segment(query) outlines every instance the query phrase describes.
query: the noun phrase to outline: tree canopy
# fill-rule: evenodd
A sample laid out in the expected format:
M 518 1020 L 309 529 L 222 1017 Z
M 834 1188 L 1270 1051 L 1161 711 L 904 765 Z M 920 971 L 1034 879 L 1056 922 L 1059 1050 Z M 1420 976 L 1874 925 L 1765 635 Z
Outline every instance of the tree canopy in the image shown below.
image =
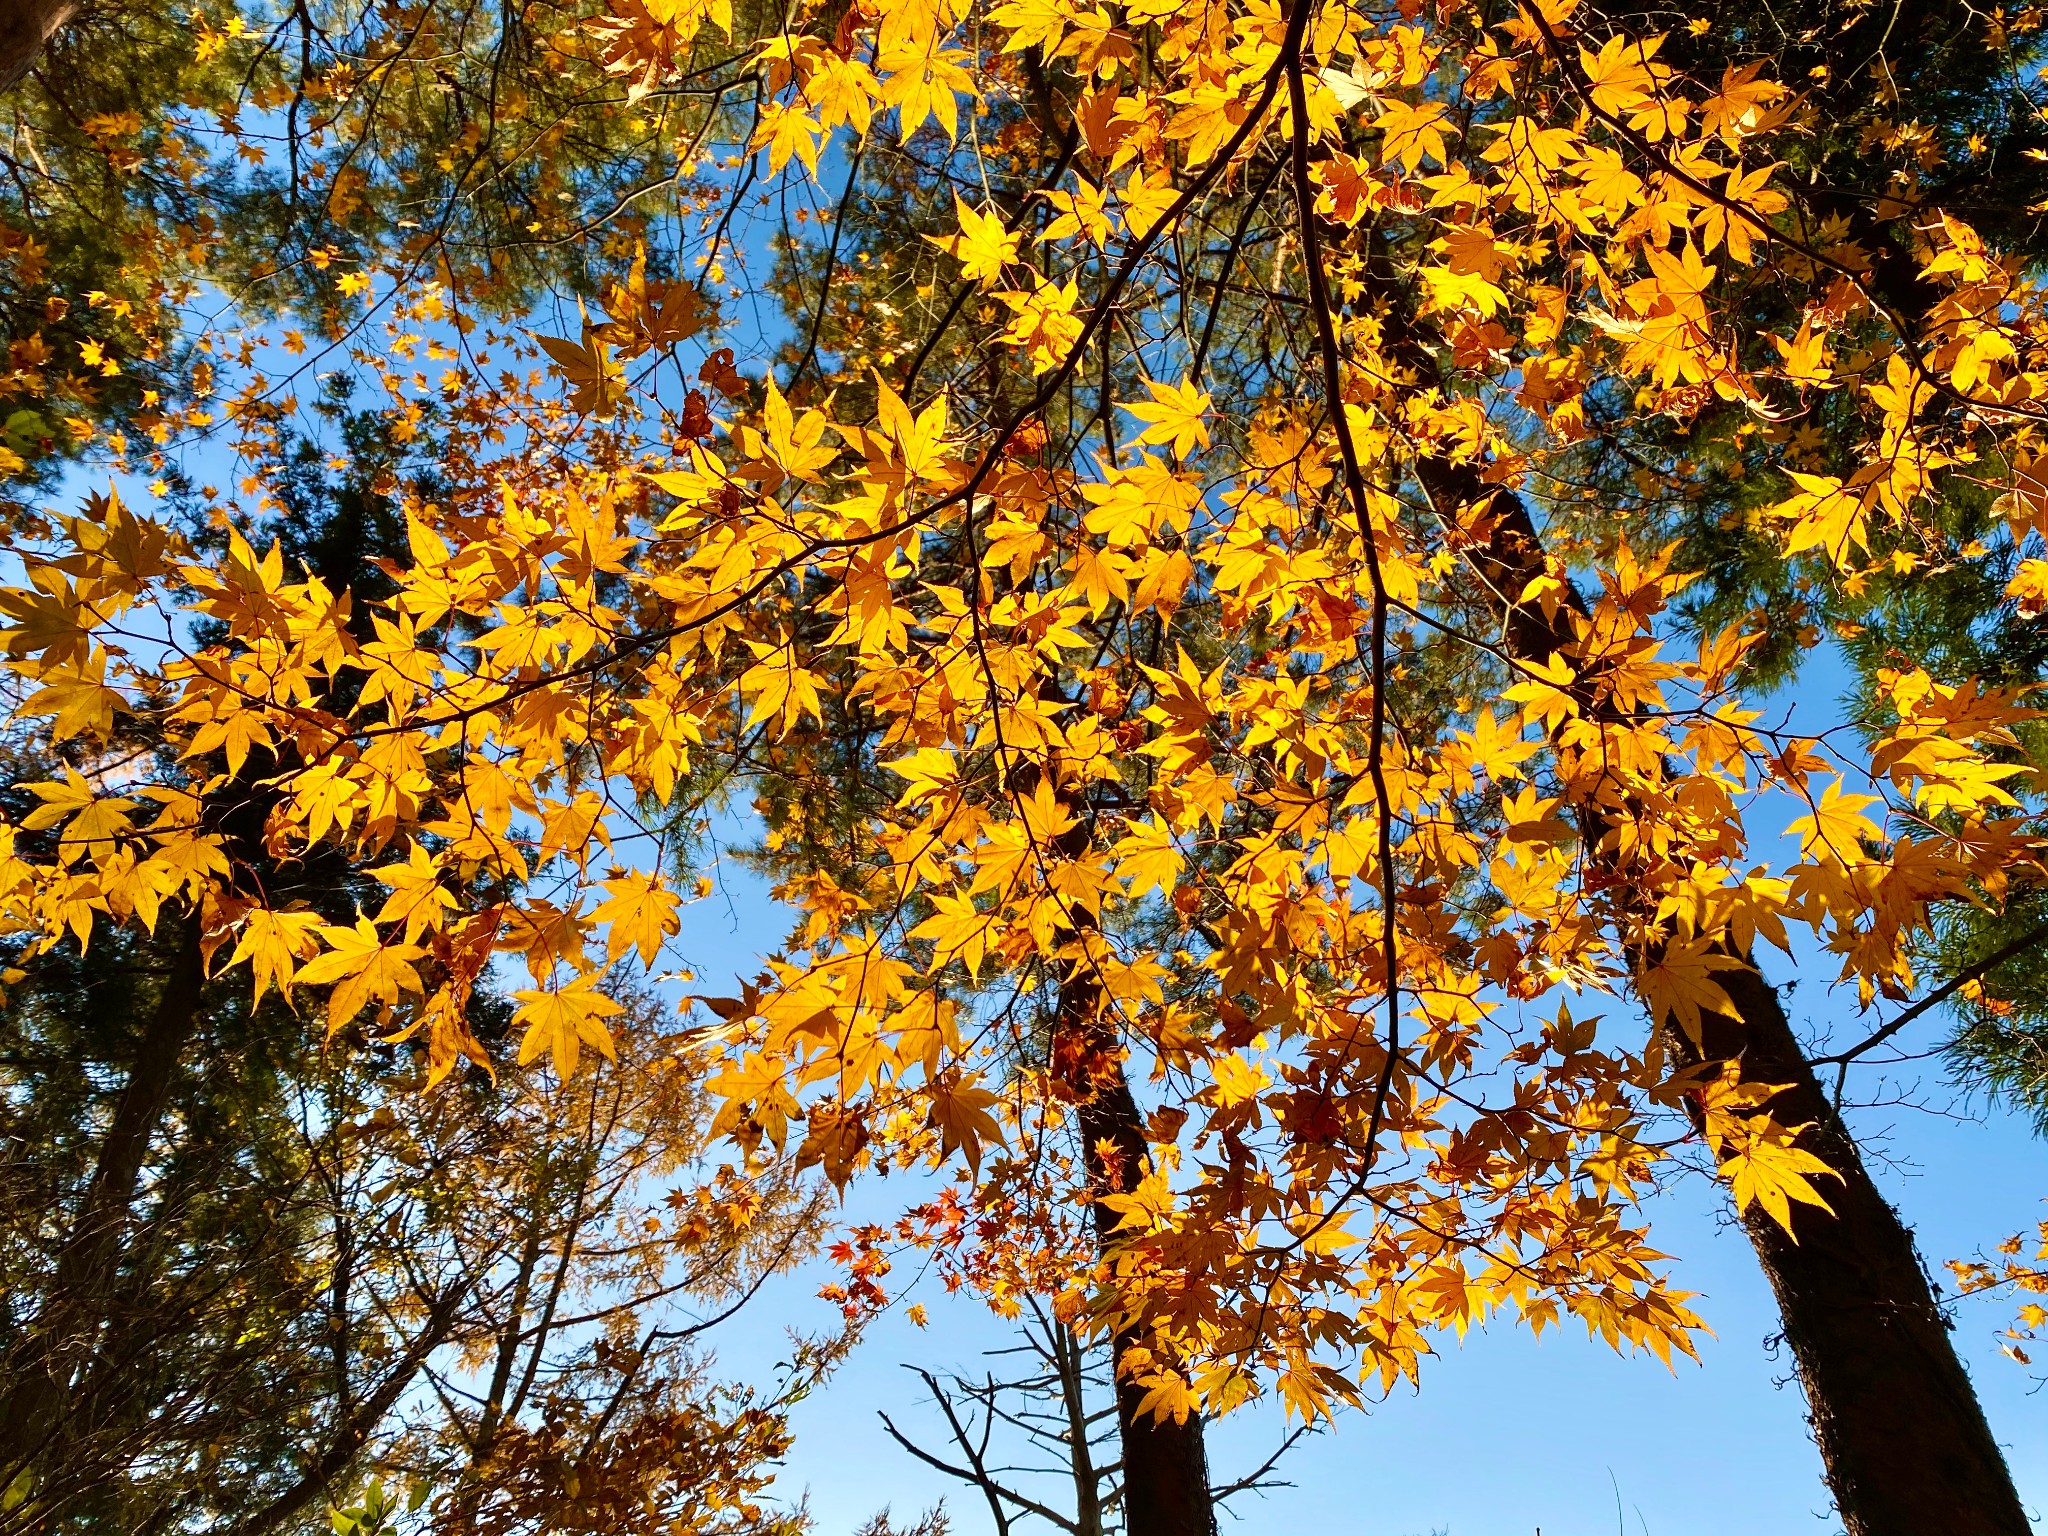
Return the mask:
M 331 1071 L 429 1121 L 464 1094 L 544 1095 L 499 1198 L 555 1204 L 559 1106 L 694 1094 L 736 1180 L 798 1210 L 802 1180 L 924 1172 L 901 1221 L 844 1232 L 832 1294 L 857 1326 L 906 1250 L 1007 1313 L 1041 1303 L 1058 1337 L 1108 1346 L 1131 1536 L 1208 1532 L 1215 1517 L 1202 1425 L 1260 1399 L 1311 1425 L 1425 1375 L 1432 1344 L 1499 1315 L 1663 1358 L 1692 1354 L 1703 1323 L 1656 1241 L 1646 1196 L 1697 1160 L 1714 1170 L 1774 1291 L 1841 1521 L 1852 1534 L 2029 1528 L 1908 1229 L 1872 1180 L 1843 1109 L 1848 1080 L 1914 1020 L 1952 1010 L 1951 1067 L 2043 1113 L 2041 616 L 2048 607 L 2048 368 L 2040 18 L 1949 7 L 1643 8 L 1570 1 L 862 0 L 752 10 L 721 0 L 610 4 L 299 6 L 165 19 L 80 11 L 15 91 L 9 292 L 21 446 L 1 611 L 16 745 L 0 821 L 0 904 L 16 953 L 7 1010 L 76 1051 L 52 978 L 98 954 L 161 956 L 158 1008 L 222 1024 L 142 1033 L 120 1094 L 141 1119 L 117 1181 L 87 1177 L 56 1270 L 103 1272 L 180 1072 L 220 1067 L 263 1104 L 228 1111 L 255 1147 L 283 1087 Z M 681 972 L 707 845 L 740 827 L 791 928 L 725 991 Z M 1771 980 L 1789 961 L 1827 971 L 1868 1023 L 1861 1040 L 1802 1041 Z M 1792 730 L 1764 707 L 1824 647 L 1854 681 L 1836 727 Z M 83 1379 L 50 1340 L 84 1336 L 50 1303 L 10 1368 L 60 1397 Z M 28 1073 L 36 1140 L 64 1151 L 76 1092 Z M 540 1439 L 621 1428 L 566 1387 Z M 2024 1258 L 1963 1271 L 1966 1286 L 2048 1287 Z M 749 1418 L 735 1480 L 776 1451 L 773 1425 Z M 319 1021 L 281 1060 L 257 1019 Z M 693 1015 L 678 1036 L 645 1000 L 664 985 Z M 480 1520 L 463 1473 L 432 1508 Z

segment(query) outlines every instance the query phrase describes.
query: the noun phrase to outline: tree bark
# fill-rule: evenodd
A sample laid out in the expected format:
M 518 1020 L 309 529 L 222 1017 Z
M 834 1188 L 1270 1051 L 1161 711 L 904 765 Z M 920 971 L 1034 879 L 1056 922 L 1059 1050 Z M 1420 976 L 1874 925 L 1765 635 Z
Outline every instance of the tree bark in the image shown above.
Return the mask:
M 1142 1176 L 1148 1150 L 1142 1121 L 1124 1067 L 1122 1043 L 1114 1029 L 1103 1021 L 1100 984 L 1085 959 L 1068 960 L 1060 979 L 1052 1046 L 1052 1075 L 1075 1102 L 1098 1250 L 1110 1248 L 1120 1217 L 1101 1197 L 1133 1188 Z M 1139 1406 L 1147 1391 L 1128 1370 L 1134 1352 L 1150 1346 L 1139 1329 L 1125 1328 L 1111 1342 L 1122 1456 L 1122 1510 L 1125 1536 L 1215 1536 L 1216 1522 L 1208 1478 L 1203 1421 L 1192 1411 L 1184 1421 L 1160 1420 Z M 1057 796 L 1076 821 L 1053 842 L 1062 857 L 1075 858 L 1086 851 L 1092 831 L 1084 796 L 1063 786 Z M 1077 928 L 1093 927 L 1092 915 L 1077 906 L 1067 914 Z M 1027 795 L 1035 785 L 1035 770 L 1027 770 L 1018 788 Z
M 0 0 L 0 94 L 10 90 L 26 75 L 50 40 L 78 11 L 81 0 Z
M 1124 1329 L 1113 1338 L 1114 1378 L 1123 1458 L 1122 1503 L 1126 1536 L 1212 1536 L 1216 1526 L 1208 1479 L 1203 1423 L 1193 1412 L 1184 1421 L 1158 1420 L 1139 1406 L 1147 1391 L 1126 1371 L 1130 1354 L 1148 1343 L 1136 1329 Z M 1061 988 L 1061 1027 L 1067 1049 L 1093 1060 L 1093 1080 L 1077 1110 L 1088 1182 L 1098 1198 L 1091 1211 L 1099 1247 L 1108 1248 L 1120 1217 L 1099 1199 L 1100 1194 L 1132 1188 L 1141 1176 L 1146 1150 L 1141 1120 L 1121 1060 L 1110 1054 L 1121 1048 L 1094 1017 L 1092 995 L 1069 1012 L 1070 995 L 1093 993 L 1092 984 L 1070 982 Z
M 1718 976 L 1743 1017 L 1706 1016 L 1704 1057 L 1711 1061 L 1741 1055 L 1744 1077 L 1785 1087 L 1768 1106 L 1780 1123 L 1809 1126 L 1800 1143 L 1835 1171 L 1842 1181 L 1818 1180 L 1834 1215 L 1803 1206 L 1794 1209 L 1795 1234 L 1789 1234 L 1755 1204 L 1742 1222 L 1776 1296 L 1783 1325 L 1809 1404 L 1812 1423 L 1849 1536 L 1895 1536 L 1931 1532 L 2019 1536 L 2031 1530 L 2003 1457 L 1953 1344 L 1909 1231 L 1870 1178 L 1851 1135 L 1831 1104 L 1793 1034 L 1776 991 L 1752 964 Z M 1668 1019 L 1662 1024 L 1668 1045 L 1691 1045 Z
M 1652 1020 L 1670 1059 L 1692 1068 L 1739 1060 L 1746 1080 L 1783 1086 L 1767 1107 L 1840 1181 L 1822 1181 L 1834 1215 L 1801 1207 L 1797 1240 L 1753 1205 L 1741 1221 L 1775 1294 L 1829 1482 L 1848 1536 L 2026 1536 L 2031 1529 L 1999 1448 L 1958 1356 L 1909 1231 L 1872 1181 L 1850 1132 L 1823 1093 L 1773 989 L 1749 955 L 1724 946 L 1729 968 L 1716 974 L 1740 1017 L 1709 1016 L 1697 1044 L 1669 1017 Z M 1549 614 L 1519 601 L 1533 579 L 1550 573 L 1540 534 L 1519 494 L 1485 482 L 1477 465 L 1425 456 L 1414 469 L 1439 517 L 1451 523 L 1482 507 L 1467 555 L 1494 612 L 1508 657 L 1540 666 L 1572 649 L 1584 604 L 1575 591 Z M 1434 354 L 1417 333 L 1412 303 L 1378 247 L 1369 252 L 1361 303 L 1380 314 L 1384 347 L 1423 389 L 1441 382 Z M 1582 680 L 1577 690 L 1588 719 L 1626 723 Z M 1615 867 L 1615 856 L 1597 851 L 1598 826 L 1587 826 L 1588 857 Z M 1638 968 L 1656 959 L 1641 948 L 1631 957 Z
M 1780 1125 L 1805 1126 L 1798 1143 L 1825 1163 L 1840 1181 L 1818 1180 L 1834 1214 L 1799 1207 L 1796 1240 L 1754 1204 L 1741 1221 L 1778 1302 L 1786 1342 L 1792 1350 L 1827 1476 L 1848 1536 L 2026 1536 L 2031 1529 L 2003 1457 L 1953 1344 L 1909 1231 L 1872 1181 L 1849 1131 L 1824 1093 L 1786 1018 L 1779 996 L 1748 954 L 1723 949 L 1732 967 L 1716 974 L 1740 1018 L 1706 1015 L 1698 1045 L 1669 1016 L 1653 1021 L 1672 1060 L 1691 1067 L 1739 1059 L 1745 1080 L 1784 1086 L 1767 1107 Z M 1496 606 L 1506 650 L 1517 660 L 1544 663 L 1571 644 L 1569 605 L 1553 619 L 1513 601 L 1545 567 L 1541 540 L 1519 495 L 1482 486 L 1471 468 L 1435 460 L 1420 467 L 1430 494 L 1448 512 L 1492 496 L 1487 543 L 1475 562 Z M 1585 705 L 1595 719 L 1602 709 L 1588 691 Z

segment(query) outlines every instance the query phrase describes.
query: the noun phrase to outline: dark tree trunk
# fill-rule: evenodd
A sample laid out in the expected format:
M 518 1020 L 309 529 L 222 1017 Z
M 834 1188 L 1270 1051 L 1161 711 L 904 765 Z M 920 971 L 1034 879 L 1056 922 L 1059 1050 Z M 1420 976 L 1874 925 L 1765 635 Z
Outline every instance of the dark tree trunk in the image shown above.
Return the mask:
M 1795 1209 L 1796 1240 L 1754 1204 L 1741 1221 L 1774 1291 L 1830 1484 L 1848 1536 L 2027 1536 L 2031 1528 L 2003 1458 L 1953 1344 L 1909 1231 L 1876 1187 L 1847 1128 L 1822 1090 L 1772 987 L 1749 955 L 1727 950 L 1732 966 L 1716 975 L 1740 1016 L 1705 1015 L 1698 1045 L 1669 1017 L 1655 1022 L 1671 1060 L 1687 1067 L 1739 1059 L 1745 1080 L 1784 1086 L 1766 1107 L 1782 1126 L 1807 1126 L 1798 1143 L 1825 1163 L 1840 1180 L 1816 1179 L 1834 1214 L 1803 1206 Z M 1493 495 L 1488 543 L 1475 562 L 1492 593 L 1519 594 L 1544 567 L 1541 540 L 1520 497 L 1501 490 Z M 1503 602 L 1499 606 L 1506 649 L 1518 659 L 1543 663 L 1570 643 L 1569 620 Z M 1489 494 L 1464 467 L 1439 463 L 1423 469 L 1433 497 L 1451 496 L 1454 509 Z M 1602 708 L 1588 691 L 1584 705 L 1596 720 Z
M 1134 1331 L 1124 1331 L 1113 1340 L 1116 1389 L 1123 1461 L 1122 1497 L 1126 1536 L 1212 1536 L 1215 1526 L 1201 1417 L 1193 1412 L 1184 1421 L 1158 1420 L 1138 1406 L 1148 1390 L 1125 1374 L 1128 1353 L 1145 1342 Z M 1101 1192 L 1132 1187 L 1141 1173 L 1145 1147 L 1141 1120 L 1120 1061 L 1101 1066 L 1090 1096 L 1080 1105 L 1079 1120 L 1091 1188 Z M 1092 1213 L 1099 1241 L 1106 1247 L 1120 1217 L 1105 1205 L 1096 1204 Z
M 1834 1214 L 1795 1206 L 1791 1236 L 1754 1204 L 1742 1222 L 1773 1289 L 1839 1509 L 1850 1536 L 1978 1536 L 2024 1536 L 2031 1529 L 1998 1446 L 1960 1361 L 1909 1232 L 1868 1175 L 1852 1137 L 1828 1100 L 1790 1027 L 1776 991 L 1751 964 L 1718 976 L 1742 1017 L 1705 1016 L 1705 1057 L 1711 1061 L 1741 1053 L 1744 1077 L 1786 1087 L 1768 1106 L 1779 1123 L 1811 1126 L 1800 1141 L 1842 1180 L 1816 1179 Z M 1691 1042 L 1667 1019 L 1666 1043 L 1691 1050 Z
M 0 0 L 0 94 L 12 89 L 27 73 L 50 40 L 78 11 L 80 0 Z
M 1076 1105 L 1088 1187 L 1096 1199 L 1091 1215 L 1100 1249 L 1108 1249 L 1120 1218 L 1100 1197 L 1133 1188 L 1142 1176 L 1147 1150 L 1143 1124 L 1124 1068 L 1122 1043 L 1113 1027 L 1103 1022 L 1099 981 L 1084 961 L 1069 961 L 1061 977 L 1052 1047 L 1052 1075 Z M 1158 1419 L 1138 1406 L 1148 1391 L 1126 1371 L 1133 1351 L 1148 1346 L 1138 1329 L 1124 1329 L 1113 1338 L 1113 1369 L 1122 1455 L 1122 1514 L 1126 1536 L 1214 1536 L 1216 1526 L 1201 1416 L 1191 1412 L 1185 1420 Z M 1076 817 L 1074 826 L 1054 840 L 1058 853 L 1071 859 L 1086 851 L 1091 833 L 1089 809 L 1081 795 L 1061 787 L 1059 800 Z M 1077 927 L 1093 924 L 1090 913 L 1075 907 L 1068 915 Z M 1036 770 L 1026 770 L 1016 787 L 1028 794 L 1036 784 Z

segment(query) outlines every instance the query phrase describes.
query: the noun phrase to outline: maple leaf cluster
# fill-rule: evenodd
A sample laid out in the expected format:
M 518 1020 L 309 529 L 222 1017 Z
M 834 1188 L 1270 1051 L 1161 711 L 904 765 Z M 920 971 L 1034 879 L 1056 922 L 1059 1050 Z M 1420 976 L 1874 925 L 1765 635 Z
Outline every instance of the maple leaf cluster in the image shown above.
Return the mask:
M 1799 206 L 1784 165 L 1803 129 L 1799 94 L 1759 60 L 1691 79 L 1653 37 L 1576 31 L 1571 0 L 1374 14 L 1352 6 L 858 0 L 745 43 L 755 98 L 733 156 L 687 163 L 737 208 L 762 176 L 798 188 L 887 142 L 960 146 L 999 98 L 1052 116 L 1038 150 L 976 145 L 1011 197 L 946 188 L 942 223 L 894 254 L 951 307 L 915 351 L 871 297 L 783 375 L 755 370 L 713 296 L 726 225 L 703 218 L 700 282 L 651 276 L 643 242 L 578 337 L 537 340 L 569 388 L 450 372 L 446 408 L 468 426 L 438 494 L 403 498 L 404 546 L 373 599 L 297 571 L 238 528 L 211 559 L 173 522 L 108 495 L 16 542 L 0 640 L 25 724 L 65 763 L 0 832 L 0 914 L 33 948 L 194 913 L 210 970 L 320 1008 L 328 1028 L 418 1044 L 425 1088 L 490 1057 L 465 1023 L 469 995 L 509 971 L 522 1067 L 570 1077 L 613 1055 L 621 986 L 672 964 L 690 919 L 668 832 L 723 792 L 759 790 L 761 850 L 794 928 L 737 996 L 701 999 L 718 1135 L 844 1184 L 868 1169 L 930 1167 L 957 1181 L 948 1198 L 848 1247 L 842 1301 L 880 1306 L 887 1244 L 921 1248 L 1000 1305 L 1032 1291 L 1118 1346 L 1145 1413 L 1185 1422 L 1274 1391 L 1310 1420 L 1416 1375 L 1433 1339 L 1508 1312 L 1670 1358 L 1701 1330 L 1637 1204 L 1693 1136 L 1748 1218 L 1800 1238 L 1843 1178 L 1778 1068 L 1740 1036 L 1764 948 L 1829 954 L 1860 1007 L 1913 993 L 1915 943 L 1943 903 L 1997 904 L 2040 875 L 2025 690 L 1892 668 L 1867 742 L 1772 729 L 1741 690 L 1753 623 L 1683 639 L 1670 609 L 1695 575 L 1616 525 L 1560 554 L 1538 532 L 1612 414 L 1683 424 L 1725 408 L 1773 460 L 1756 526 L 1848 586 L 1882 575 L 1890 531 L 1941 539 L 1928 506 L 1957 481 L 1999 499 L 2016 550 L 2048 538 L 2039 437 L 2048 390 L 2048 301 L 2035 275 L 1945 212 L 1911 253 L 1912 313 L 1846 229 Z M 590 36 L 635 103 L 685 88 L 703 29 L 738 35 L 729 5 L 628 5 Z M 346 924 L 273 903 L 248 871 L 339 854 L 389 892 Z M 394 326 L 448 323 L 462 303 L 440 283 L 398 276 Z M 1823 464 L 1790 424 L 1825 410 L 1847 460 Z M 1267 361 L 1212 349 L 1265 313 Z M 940 388 L 915 377 L 953 325 L 960 356 Z M 434 391 L 380 362 L 401 416 Z M 2008 595 L 2037 611 L 2048 583 L 2027 559 Z M 1214 238 L 1220 275 L 1191 280 L 1184 248 Z

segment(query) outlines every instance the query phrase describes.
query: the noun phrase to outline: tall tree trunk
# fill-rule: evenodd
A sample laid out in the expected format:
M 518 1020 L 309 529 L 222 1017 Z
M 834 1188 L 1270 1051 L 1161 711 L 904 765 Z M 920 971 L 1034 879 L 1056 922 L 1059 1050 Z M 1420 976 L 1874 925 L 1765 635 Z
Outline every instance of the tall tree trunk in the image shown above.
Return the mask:
M 1201 1417 L 1193 1412 L 1184 1421 L 1158 1420 L 1139 1406 L 1147 1391 L 1126 1368 L 1133 1351 L 1150 1347 L 1140 1330 L 1124 1329 L 1113 1338 L 1114 1376 L 1123 1459 L 1122 1502 L 1126 1536 L 1212 1536 L 1215 1526 Z M 1120 1217 L 1099 1196 L 1132 1188 L 1142 1175 L 1146 1148 L 1141 1119 L 1120 1058 L 1120 1045 L 1095 1015 L 1096 989 L 1091 980 L 1070 976 L 1061 986 L 1059 1035 L 1054 1049 L 1082 1063 L 1088 1081 L 1072 1083 L 1084 1094 L 1077 1113 L 1090 1189 L 1098 1197 L 1091 1211 L 1099 1246 L 1107 1250 Z
M 1801 1209 L 1797 1241 L 1755 1206 L 1742 1223 L 1777 1298 L 1785 1337 L 1794 1355 L 1826 1473 L 1848 1536 L 2027 1536 L 2030 1527 L 2000 1450 L 1953 1345 L 1910 1233 L 1869 1177 L 1850 1132 L 1821 1090 L 1773 989 L 1749 955 L 1728 949 L 1719 979 L 1740 1017 L 1711 1019 L 1697 1044 L 1669 1017 L 1652 1020 L 1672 1060 L 1693 1067 L 1740 1059 L 1745 1079 L 1784 1086 L 1767 1107 L 1781 1125 L 1805 1127 L 1798 1140 L 1840 1180 L 1826 1185 L 1833 1215 Z M 1548 614 L 1519 600 L 1535 577 L 1553 573 L 1528 507 L 1515 492 L 1485 483 L 1477 465 L 1424 456 L 1413 468 L 1438 516 L 1455 522 L 1482 508 L 1467 554 L 1499 622 L 1503 649 L 1515 661 L 1541 665 L 1572 648 L 1584 606 L 1577 594 Z M 1367 254 L 1359 304 L 1379 317 L 1385 350 L 1424 390 L 1441 383 L 1435 352 L 1418 331 L 1413 305 L 1377 240 Z M 1621 719 L 1582 682 L 1580 703 L 1589 719 Z M 1334 375 L 1325 384 L 1334 404 L 1341 383 Z M 1311 293 L 1322 309 L 1321 284 L 1312 276 Z M 1638 967 L 1656 957 L 1637 952 Z
M 1125 1072 L 1123 1046 L 1115 1029 L 1103 1020 L 1103 994 L 1092 966 L 1077 957 L 1067 962 L 1060 980 L 1052 1045 L 1052 1073 L 1075 1104 L 1098 1248 L 1107 1252 L 1121 1218 L 1101 1197 L 1134 1188 L 1143 1174 L 1147 1150 L 1143 1124 Z M 1214 1536 L 1216 1521 L 1208 1478 L 1203 1423 L 1198 1413 L 1160 1420 L 1139 1406 L 1147 1391 L 1129 1369 L 1134 1351 L 1149 1350 L 1149 1342 L 1138 1328 L 1124 1328 L 1111 1341 L 1122 1455 L 1122 1508 L 1125 1536 Z M 1074 825 L 1054 840 L 1055 851 L 1068 859 L 1086 852 L 1091 834 L 1091 816 L 1083 794 L 1061 785 L 1057 798 L 1074 817 Z M 1035 786 L 1037 769 L 1020 771 L 1018 789 L 1028 795 Z M 1091 928 L 1094 919 L 1076 906 L 1067 915 L 1077 928 Z
M 1716 974 L 1740 1017 L 1705 1015 L 1698 1044 L 1670 1016 L 1654 1020 L 1670 1059 L 1689 1067 L 1739 1060 L 1745 1080 L 1784 1086 L 1767 1107 L 1779 1124 L 1805 1127 L 1798 1143 L 1825 1163 L 1840 1181 L 1819 1180 L 1834 1215 L 1803 1207 L 1795 1213 L 1796 1239 L 1754 1204 L 1741 1221 L 1776 1297 L 1833 1493 L 1848 1536 L 2025 1536 L 2031 1529 L 1999 1448 L 1960 1360 L 1909 1231 L 1869 1175 L 1850 1132 L 1825 1094 L 1790 1027 L 1778 994 L 1748 954 L 1723 949 L 1730 967 Z M 1490 592 L 1517 595 L 1544 569 L 1542 545 L 1523 501 L 1511 492 L 1496 491 L 1487 546 L 1477 562 Z M 1569 621 L 1503 600 L 1498 606 L 1507 650 L 1518 660 L 1543 663 L 1570 644 Z M 1422 469 L 1431 494 L 1461 507 L 1490 494 L 1467 468 L 1439 462 Z
M 1822 1180 L 1834 1216 L 1802 1207 L 1795 1215 L 1797 1241 L 1754 1204 L 1742 1224 L 1771 1283 L 1808 1400 L 1812 1425 L 1850 1536 L 1903 1536 L 1909 1532 L 2021 1534 L 2032 1529 L 1923 1270 L 1910 1232 L 1867 1174 L 1853 1139 L 1821 1087 L 1790 1028 L 1777 991 L 1751 965 L 1719 977 L 1742 1015 L 1741 1022 L 1714 1016 L 1706 1021 L 1705 1057 L 1720 1060 L 1741 1052 L 1745 1076 L 1785 1086 L 1769 1108 L 1782 1123 L 1810 1125 L 1801 1142 L 1841 1177 L 1840 1186 Z M 1671 1020 L 1663 1021 L 1667 1043 L 1691 1045 Z
M 78 12 L 80 0 L 0 0 L 0 94 L 12 89 L 27 73 L 50 40 Z

